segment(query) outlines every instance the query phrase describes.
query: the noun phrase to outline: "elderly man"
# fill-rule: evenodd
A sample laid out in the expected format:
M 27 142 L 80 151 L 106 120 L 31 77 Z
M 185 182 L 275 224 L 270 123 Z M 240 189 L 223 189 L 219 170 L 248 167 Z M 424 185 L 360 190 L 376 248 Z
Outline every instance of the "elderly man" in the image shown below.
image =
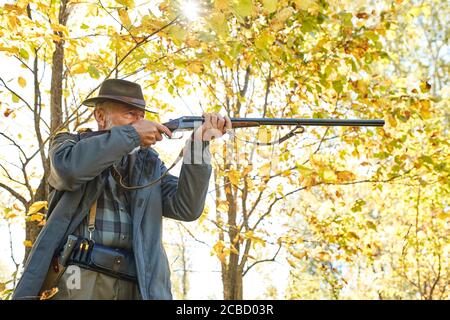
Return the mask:
M 47 222 L 33 247 L 22 276 L 13 294 L 14 299 L 50 298 L 55 299 L 171 299 L 170 270 L 162 242 L 162 218 L 167 217 L 183 221 L 191 221 L 197 219 L 203 211 L 211 171 L 208 141 L 215 137 L 221 137 L 231 126 L 230 118 L 214 114 L 205 114 L 205 121 L 186 143 L 184 159 L 179 178 L 167 173 L 167 169 L 151 146 L 163 139 L 162 133 L 171 137 L 169 129 L 161 124 L 143 119 L 146 109 L 141 87 L 137 84 L 125 80 L 109 79 L 102 84 L 97 97 L 87 99 L 83 104 L 95 108 L 94 113 L 100 131 L 80 134 L 60 133 L 53 139 L 49 153 L 51 168 L 49 182 L 52 191 L 50 197 Z

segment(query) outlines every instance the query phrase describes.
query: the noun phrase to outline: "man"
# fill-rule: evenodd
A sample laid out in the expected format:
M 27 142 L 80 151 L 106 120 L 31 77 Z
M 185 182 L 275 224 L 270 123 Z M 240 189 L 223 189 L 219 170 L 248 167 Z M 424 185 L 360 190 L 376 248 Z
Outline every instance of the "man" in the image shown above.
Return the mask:
M 168 261 L 162 243 L 162 218 L 167 217 L 183 221 L 192 221 L 198 218 L 203 210 L 211 172 L 208 141 L 223 134 L 232 127 L 230 119 L 214 113 L 204 115 L 205 120 L 188 141 L 184 150 L 184 159 L 179 178 L 166 173 L 167 169 L 151 146 L 163 139 L 162 133 L 171 137 L 169 129 L 161 124 L 144 119 L 145 103 L 140 85 L 125 80 L 109 79 L 102 84 L 97 97 L 88 99 L 82 103 L 95 108 L 94 113 L 100 131 L 83 134 L 60 133 L 53 139 L 49 153 L 51 168 L 49 183 L 53 190 L 50 197 L 47 222 L 36 241 L 25 266 L 24 272 L 13 294 L 13 299 L 26 299 L 41 298 L 51 293 L 52 299 L 171 299 L 170 273 Z

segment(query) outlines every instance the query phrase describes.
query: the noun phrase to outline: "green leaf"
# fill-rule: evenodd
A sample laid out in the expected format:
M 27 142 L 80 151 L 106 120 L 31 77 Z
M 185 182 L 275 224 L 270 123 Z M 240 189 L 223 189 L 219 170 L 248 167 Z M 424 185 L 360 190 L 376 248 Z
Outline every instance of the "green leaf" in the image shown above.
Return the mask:
M 379 54 L 380 58 L 387 59 L 391 58 L 390 57 L 388 53 L 383 51 L 379 52 Z
M 369 39 L 373 41 L 374 43 L 378 41 L 379 37 L 378 34 L 377 34 L 371 30 L 367 30 L 365 33 L 365 36 Z
M 362 210 L 362 206 L 363 206 L 367 203 L 364 200 L 360 199 L 358 199 L 354 204 L 352 208 L 351 209 L 352 212 L 361 212 Z
M 217 35 L 225 35 L 229 33 L 229 31 L 227 21 L 225 15 L 221 13 L 217 13 L 210 17 L 211 18 L 209 22 L 210 27 L 215 31 Z
M 239 0 L 234 6 L 235 11 L 240 17 L 244 17 L 248 16 L 252 14 L 252 0 Z
M 374 223 L 371 221 L 367 221 L 366 223 L 367 227 L 375 231 L 377 230 L 377 228 L 375 224 L 376 223 Z
M 266 12 L 267 11 L 269 13 L 276 11 L 277 7 L 277 0 L 263 0 L 263 6 Z
M 234 58 L 236 58 L 239 54 L 242 48 L 242 44 L 239 42 L 234 42 L 234 43 L 230 52 L 231 56 Z
M 333 87 L 334 89 L 338 94 L 342 92 L 343 88 L 343 82 L 340 80 L 336 81 L 333 81 Z
M 346 12 L 341 14 L 341 18 L 345 27 L 353 27 L 352 19 L 353 17 L 352 13 L 351 13 Z
M 14 103 L 18 103 L 20 100 L 18 96 L 14 94 L 12 94 L 12 100 Z
M 97 79 L 100 77 L 100 74 L 98 70 L 95 66 L 91 65 L 88 68 L 88 72 L 92 78 Z
M 198 37 L 199 40 L 202 41 L 207 42 L 211 42 L 215 40 L 215 38 L 211 33 L 205 32 L 199 32 Z
M 324 73 L 320 73 L 319 77 L 319 81 L 321 85 L 325 88 L 328 88 L 329 87 L 329 83 L 326 78 L 326 75 Z
M 264 32 L 257 38 L 255 42 L 255 46 L 259 49 L 266 49 L 274 42 L 275 38 L 275 37 L 267 32 Z
M 352 70 L 353 72 L 357 72 L 358 70 L 357 66 L 354 60 L 352 58 L 351 60 Z
M 364 57 L 366 59 L 364 60 L 367 65 L 368 65 L 373 62 L 374 59 L 372 54 L 370 53 L 366 53 Z
M 114 0 L 118 3 L 129 8 L 133 8 L 135 7 L 134 0 Z
M 230 59 L 229 55 L 225 54 L 219 54 L 219 56 L 223 61 L 226 66 L 230 68 L 234 67 L 233 66 L 233 61 L 234 60 Z
M 419 161 L 424 162 L 429 164 L 433 164 L 433 161 L 431 157 L 429 156 L 424 155 L 420 157 L 419 160 Z
M 21 48 L 19 52 L 19 55 L 24 59 L 28 61 L 29 57 L 29 54 L 25 49 Z
M 316 27 L 316 20 L 310 17 L 305 17 L 303 21 L 302 22 L 301 31 L 304 33 L 306 33 L 314 31 Z
M 175 44 L 179 45 L 185 40 L 187 35 L 187 31 L 184 29 L 178 26 L 174 26 L 170 29 L 169 33 L 171 37 L 172 37 Z
M 301 165 L 297 165 L 296 168 L 301 174 L 303 176 L 309 176 L 313 174 L 314 172 L 315 171 L 311 168 Z
M 334 65 L 330 64 L 328 64 L 325 68 L 324 73 L 325 71 L 325 78 L 328 78 L 329 76 L 335 68 Z
M 317 17 L 317 22 L 318 24 L 322 24 L 327 18 L 328 20 L 328 16 L 325 15 L 321 13 L 319 13 Z

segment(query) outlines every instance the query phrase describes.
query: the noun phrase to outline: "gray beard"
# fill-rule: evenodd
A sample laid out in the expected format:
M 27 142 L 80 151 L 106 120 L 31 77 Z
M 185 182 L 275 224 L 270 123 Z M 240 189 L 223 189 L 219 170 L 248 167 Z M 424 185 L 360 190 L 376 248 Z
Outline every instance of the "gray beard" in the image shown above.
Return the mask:
M 110 117 L 108 116 L 110 115 L 106 116 L 105 123 L 105 125 L 104 130 L 108 130 L 112 128 L 112 121 Z

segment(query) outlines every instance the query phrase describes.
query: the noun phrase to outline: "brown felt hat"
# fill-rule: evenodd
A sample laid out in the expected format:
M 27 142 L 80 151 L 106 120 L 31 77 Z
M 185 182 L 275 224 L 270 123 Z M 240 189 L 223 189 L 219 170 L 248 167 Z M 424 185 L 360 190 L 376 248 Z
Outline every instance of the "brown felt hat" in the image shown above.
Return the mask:
M 146 104 L 143 95 L 141 87 L 139 84 L 125 80 L 119 79 L 107 79 L 101 84 L 98 95 L 97 97 L 89 98 L 85 100 L 82 104 L 91 107 L 95 107 L 96 104 L 102 102 L 109 100 L 125 104 L 126 105 L 139 108 L 144 110 L 148 112 L 157 114 L 157 112 L 150 110 L 145 108 Z

